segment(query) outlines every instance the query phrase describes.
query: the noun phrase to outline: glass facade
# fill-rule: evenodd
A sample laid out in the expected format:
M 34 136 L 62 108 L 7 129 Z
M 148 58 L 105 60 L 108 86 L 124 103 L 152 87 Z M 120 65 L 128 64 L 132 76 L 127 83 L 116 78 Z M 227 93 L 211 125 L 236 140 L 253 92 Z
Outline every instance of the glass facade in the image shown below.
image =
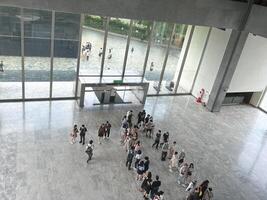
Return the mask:
M 52 97 L 74 97 L 75 93 L 75 87 L 76 81 L 75 83 L 77 72 L 77 65 L 79 42 L 80 19 L 80 15 L 68 13 L 55 12 L 54 43 L 54 47 L 53 68 L 53 72 Z
M 174 77 L 178 70 L 177 66 L 187 27 L 186 25 L 182 25 L 163 22 L 158 22 L 89 15 L 83 15 L 53 11 L 8 7 L 0 6 L 0 83 L 0 100 L 19 99 L 32 99 L 75 98 L 76 92 L 76 82 L 79 76 L 89 78 L 94 82 L 112 82 L 116 80 L 135 82 L 145 81 L 151 83 L 148 94 L 153 95 L 173 93 L 171 87 Z
M 21 40 L 20 38 L 21 34 L 20 17 L 19 19 L 20 13 L 20 9 L 16 8 L 8 7 L 0 7 L 0 27 L 1 25 L 0 34 L 0 99 L 6 100 L 9 99 L 22 99 L 22 75 L 21 54 Z

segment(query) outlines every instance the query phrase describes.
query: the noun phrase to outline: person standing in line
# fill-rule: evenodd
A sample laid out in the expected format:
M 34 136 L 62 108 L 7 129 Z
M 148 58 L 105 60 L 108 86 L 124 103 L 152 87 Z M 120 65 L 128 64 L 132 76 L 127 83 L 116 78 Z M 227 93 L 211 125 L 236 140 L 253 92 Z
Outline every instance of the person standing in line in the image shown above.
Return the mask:
M 140 149 L 141 151 L 141 145 L 140 141 L 137 141 L 134 146 L 135 156 Z
M 190 193 L 195 191 L 196 186 L 197 182 L 196 180 L 192 181 L 191 181 L 187 187 L 185 191 Z
M 87 131 L 87 127 L 86 129 L 85 125 L 82 125 L 80 128 L 80 142 L 78 143 L 82 143 L 83 146 L 85 143 L 85 136 Z
M 122 120 L 122 126 L 121 124 L 122 129 L 127 130 L 128 127 L 127 116 L 124 116 Z
M 188 170 L 188 164 L 186 163 L 180 168 L 179 172 L 178 179 L 177 183 L 178 181 L 178 184 L 184 186 L 185 177 L 186 177 Z
M 86 151 L 85 151 L 88 155 L 87 163 L 90 163 L 88 162 L 92 159 L 94 146 L 93 144 L 93 140 L 90 140 L 87 146 L 86 147 Z
M 71 144 L 74 144 L 76 141 L 76 139 L 78 135 L 79 130 L 78 129 L 77 125 L 75 124 L 72 131 L 71 136 Z
M 127 121 L 130 129 L 131 127 L 132 129 L 132 124 L 133 112 L 131 109 L 130 111 L 127 115 Z
M 137 139 L 138 141 L 138 126 L 136 125 L 134 125 L 134 127 L 131 132 L 132 132 L 132 137 L 135 142 L 137 141 L 138 143 Z
M 157 134 L 156 132 L 156 137 L 154 142 L 152 146 L 153 148 L 155 145 L 156 150 L 158 150 L 158 146 L 160 142 L 161 136 L 161 130 L 158 130 Z
M 170 161 L 169 167 L 169 171 L 172 172 L 174 171 L 172 170 L 177 170 L 178 168 L 178 152 L 175 152 L 172 157 Z
M 142 180 L 145 168 L 144 162 L 142 159 L 137 165 L 137 169 L 136 167 L 137 171 L 137 175 L 136 180 L 142 181 L 140 180 Z
M 158 191 L 160 186 L 161 186 L 161 180 L 160 182 L 159 177 L 157 174 L 155 178 L 156 180 L 152 182 L 151 187 L 150 198 L 153 199 L 155 195 Z
M 168 159 L 172 159 L 174 153 L 176 148 L 176 142 L 175 140 L 168 150 L 168 156 L 167 154 Z
M 105 133 L 105 124 L 102 124 L 99 129 L 98 132 L 98 138 L 99 144 L 101 144 L 103 137 Z
M 138 116 L 137 125 L 140 126 L 141 122 L 142 118 L 141 120 L 142 116 L 142 112 L 141 111 L 139 112 L 137 118 Z
M 158 191 L 160 192 L 157 192 L 153 199 L 154 200 L 164 200 L 164 192 L 162 191 Z
M 146 173 L 148 171 L 150 163 L 149 157 L 147 156 L 145 156 L 144 161 L 144 167 L 145 165 L 144 173 Z
M 210 188 L 207 188 L 209 189 L 205 191 L 203 198 L 203 200 L 212 200 L 213 198 L 213 194 L 211 186 Z
M 139 127 L 143 127 L 142 126 L 144 127 L 144 121 L 146 116 L 146 112 L 144 109 L 141 114 L 141 121 Z
M 178 162 L 178 167 L 180 167 L 183 163 L 184 162 L 185 154 L 184 150 L 183 148 L 180 154 L 179 153 Z
M 190 163 L 188 169 L 187 177 L 186 178 L 185 183 L 188 184 L 191 182 L 192 182 L 192 175 L 194 171 L 194 164 L 192 163 Z
M 134 147 L 132 146 L 128 153 L 126 163 L 126 167 L 128 167 L 128 170 L 131 170 L 131 166 L 134 156 Z
M 112 127 L 110 123 L 109 122 L 108 120 L 105 125 L 105 138 L 109 138 L 110 134 L 111 127 Z
M 209 182 L 210 181 L 206 180 L 202 182 L 199 187 L 199 198 L 202 200 L 204 195 L 204 194 L 208 188 Z
M 149 198 L 149 196 L 148 196 L 150 192 L 151 188 L 152 180 L 152 173 L 150 172 L 146 172 L 148 173 L 144 173 L 143 177 L 143 181 L 141 185 L 141 191 L 144 192 L 144 196 L 143 196 L 145 200 L 148 200 Z
M 142 157 L 142 151 L 140 150 L 138 150 L 135 156 L 135 162 L 134 166 L 137 170 L 138 163 L 141 161 Z
M 169 146 L 169 144 L 170 143 L 166 142 L 162 145 L 162 152 L 161 157 L 161 161 L 165 161 L 166 159 L 167 153 Z

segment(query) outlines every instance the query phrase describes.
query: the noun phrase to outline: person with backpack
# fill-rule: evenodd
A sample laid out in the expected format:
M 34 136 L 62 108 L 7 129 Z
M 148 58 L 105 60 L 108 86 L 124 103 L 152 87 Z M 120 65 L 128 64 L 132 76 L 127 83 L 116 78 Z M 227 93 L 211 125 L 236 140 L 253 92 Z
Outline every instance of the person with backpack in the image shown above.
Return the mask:
M 142 180 L 145 168 L 144 162 L 142 159 L 137 165 L 137 175 L 136 180 L 142 181 L 140 180 Z
M 94 146 L 93 144 L 93 140 L 90 140 L 87 146 L 86 147 L 86 151 L 85 151 L 88 155 L 87 163 L 90 163 L 88 162 L 92 159 Z
M 158 130 L 157 134 L 156 132 L 156 137 L 152 146 L 153 148 L 155 145 L 156 150 L 158 150 L 159 142 L 160 144 L 161 134 L 161 130 Z
M 126 161 L 126 167 L 128 167 L 128 170 L 131 170 L 131 166 L 134 156 L 134 146 L 132 146 L 128 152 L 128 153 Z
M 80 128 L 80 142 L 78 143 L 82 143 L 83 146 L 85 143 L 85 136 L 87 131 L 87 127 L 86 129 L 85 125 L 82 125 Z
M 161 186 L 161 180 L 160 182 L 159 177 L 157 174 L 155 178 L 156 180 L 153 181 L 151 185 L 151 187 L 150 198 L 153 199 L 155 195 L 158 191 L 160 186 Z
M 164 142 L 162 146 L 162 152 L 161 157 L 161 161 L 165 161 L 166 159 L 167 154 L 169 147 L 169 143 L 168 142 Z

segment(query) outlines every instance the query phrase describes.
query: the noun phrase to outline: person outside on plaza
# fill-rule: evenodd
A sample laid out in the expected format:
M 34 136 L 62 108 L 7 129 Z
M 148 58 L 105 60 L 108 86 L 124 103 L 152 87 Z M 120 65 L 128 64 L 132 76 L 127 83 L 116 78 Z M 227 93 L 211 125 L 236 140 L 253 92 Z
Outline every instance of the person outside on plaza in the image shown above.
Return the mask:
M 87 127 L 86 129 L 85 125 L 82 125 L 80 128 L 80 142 L 78 143 L 82 143 L 83 146 L 85 143 L 85 136 L 87 131 Z
M 98 132 L 98 138 L 99 144 L 101 144 L 103 139 L 103 137 L 105 133 L 105 124 L 102 124 L 99 129 Z
M 162 145 L 162 152 L 161 157 L 161 161 L 165 161 L 166 159 L 167 154 L 169 146 L 169 144 L 167 141 L 163 143 L 165 144 Z
M 129 151 L 128 151 L 126 163 L 126 167 L 128 167 L 128 170 L 131 170 L 131 166 L 134 156 L 134 148 L 133 145 Z
M 78 128 L 79 127 L 75 124 L 72 131 L 70 135 L 71 136 L 71 140 L 70 143 L 73 144 L 76 142 L 76 138 L 77 138 L 79 132 Z
M 86 151 L 84 152 L 86 152 L 88 156 L 87 162 L 88 164 L 91 159 L 92 159 L 94 146 L 93 143 L 93 139 L 92 141 L 91 139 L 86 147 Z
M 109 138 L 110 134 L 111 127 L 112 127 L 110 123 L 109 122 L 108 120 L 105 125 L 105 135 L 104 136 L 105 138 Z
M 170 161 L 169 167 L 169 171 L 172 172 L 173 172 L 174 169 L 176 171 L 178 168 L 178 152 L 174 152 L 174 153 Z
M 155 195 L 158 191 L 161 185 L 161 180 L 160 182 L 159 177 L 160 176 L 156 175 L 155 180 L 152 182 L 151 187 L 150 198 L 153 199 Z
M 176 141 L 174 141 L 172 145 L 171 144 L 168 150 L 168 156 L 167 154 L 168 159 L 172 159 L 174 153 L 176 148 Z
M 157 134 L 156 132 L 156 137 L 152 146 L 152 147 L 156 146 L 155 147 L 158 151 L 159 142 L 160 144 L 161 134 L 161 130 L 158 130 Z
M 185 186 L 184 182 L 185 184 L 185 179 L 187 175 L 188 169 L 188 164 L 186 163 L 180 168 L 178 177 L 178 181 L 177 181 L 179 185 Z
M 101 48 L 100 48 L 98 56 L 101 57 L 103 53 L 103 49 Z

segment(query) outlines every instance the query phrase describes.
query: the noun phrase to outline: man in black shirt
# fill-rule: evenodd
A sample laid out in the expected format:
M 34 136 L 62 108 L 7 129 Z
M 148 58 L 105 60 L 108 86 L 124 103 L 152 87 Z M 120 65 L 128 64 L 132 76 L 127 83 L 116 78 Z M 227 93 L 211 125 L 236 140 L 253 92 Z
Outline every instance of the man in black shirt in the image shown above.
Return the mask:
M 159 181 L 159 177 L 160 176 L 156 175 L 156 180 L 152 182 L 151 187 L 151 191 L 150 195 L 151 199 L 153 199 L 155 195 L 158 191 L 160 186 L 161 186 L 161 181 Z
M 87 131 L 87 127 L 86 129 L 85 125 L 82 125 L 80 128 L 80 142 L 78 143 L 82 143 L 84 146 L 85 142 L 85 135 Z
M 161 130 L 158 130 L 158 132 L 156 133 L 156 137 L 155 140 L 152 146 L 153 148 L 155 146 L 156 149 L 158 149 L 158 146 L 160 142 L 160 138 L 161 138 Z M 156 146 L 155 145 L 156 145 Z

